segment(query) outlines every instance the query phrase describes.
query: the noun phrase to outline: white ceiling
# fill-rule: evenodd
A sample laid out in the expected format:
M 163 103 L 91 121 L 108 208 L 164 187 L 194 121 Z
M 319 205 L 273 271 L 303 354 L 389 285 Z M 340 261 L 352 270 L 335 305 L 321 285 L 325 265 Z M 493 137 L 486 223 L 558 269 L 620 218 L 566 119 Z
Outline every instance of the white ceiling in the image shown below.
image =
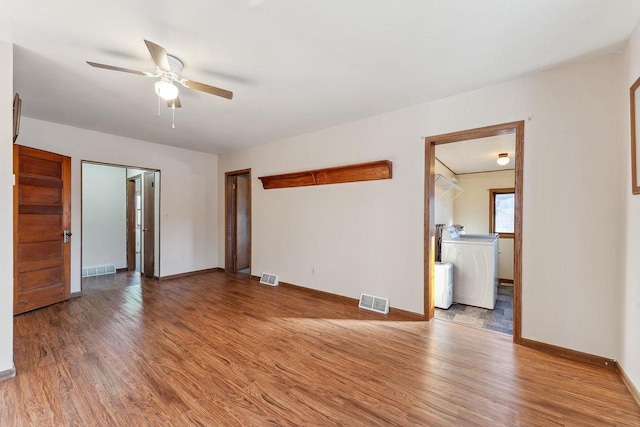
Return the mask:
M 469 140 L 452 143 L 437 145 L 435 149 L 437 159 L 456 175 L 472 173 L 497 171 L 502 170 L 515 169 L 515 134 L 508 134 L 504 135 Z M 505 166 L 498 165 L 496 161 L 500 153 L 507 153 L 511 161 Z
M 15 43 L 14 88 L 22 95 L 24 116 L 211 153 L 225 153 L 375 115 L 521 76 L 585 56 L 618 50 L 640 20 L 640 0 L 392 0 L 183 0 L 175 3 L 163 0 L 115 0 L 98 2 L 83 0 L 0 0 L 0 39 Z M 164 109 L 165 118 L 156 119 L 157 101 L 150 78 L 88 67 L 86 60 L 152 72 L 154 67 L 142 39 L 158 43 L 185 62 L 183 77 L 234 91 L 233 101 L 186 89 L 181 90 L 182 109 L 177 112 L 176 129 L 171 129 L 170 111 Z

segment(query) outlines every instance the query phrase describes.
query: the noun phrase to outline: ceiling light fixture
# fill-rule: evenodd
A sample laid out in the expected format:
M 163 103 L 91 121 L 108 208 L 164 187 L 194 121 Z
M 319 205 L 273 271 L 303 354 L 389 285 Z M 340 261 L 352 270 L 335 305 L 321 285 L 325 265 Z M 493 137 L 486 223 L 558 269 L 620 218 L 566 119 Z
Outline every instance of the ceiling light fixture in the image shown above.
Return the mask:
M 155 90 L 158 96 L 166 100 L 173 100 L 177 97 L 179 92 L 177 87 L 170 82 L 165 80 L 161 80 L 155 83 Z
M 497 160 L 496 160 L 498 165 L 504 166 L 508 164 L 510 162 L 510 158 L 508 157 L 508 153 L 500 153 L 498 156 Z

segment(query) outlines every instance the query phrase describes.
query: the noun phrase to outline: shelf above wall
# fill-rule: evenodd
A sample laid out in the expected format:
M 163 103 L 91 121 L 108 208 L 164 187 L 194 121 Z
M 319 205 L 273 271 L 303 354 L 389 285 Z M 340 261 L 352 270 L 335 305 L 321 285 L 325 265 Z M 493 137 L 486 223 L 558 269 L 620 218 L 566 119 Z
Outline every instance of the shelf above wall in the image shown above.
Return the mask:
M 258 177 L 262 182 L 264 189 L 289 188 L 294 187 L 320 185 L 343 183 L 373 180 L 388 179 L 392 179 L 392 162 L 388 160 L 381 160 L 372 162 L 305 171 L 276 175 Z
M 439 174 L 435 174 L 435 181 L 436 187 L 444 191 L 443 195 L 451 193 L 452 200 L 458 196 L 464 191 L 460 187 L 443 175 Z

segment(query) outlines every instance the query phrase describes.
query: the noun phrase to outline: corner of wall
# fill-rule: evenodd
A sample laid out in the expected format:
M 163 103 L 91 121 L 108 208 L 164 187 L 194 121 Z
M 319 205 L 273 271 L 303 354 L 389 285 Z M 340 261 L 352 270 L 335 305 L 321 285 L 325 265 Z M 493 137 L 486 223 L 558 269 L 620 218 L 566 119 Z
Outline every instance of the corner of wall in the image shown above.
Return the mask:
M 13 119 L 12 100 L 14 95 L 13 90 L 13 44 L 0 40 L 0 90 L 0 231 L 0 373 L 14 369 L 13 358 Z

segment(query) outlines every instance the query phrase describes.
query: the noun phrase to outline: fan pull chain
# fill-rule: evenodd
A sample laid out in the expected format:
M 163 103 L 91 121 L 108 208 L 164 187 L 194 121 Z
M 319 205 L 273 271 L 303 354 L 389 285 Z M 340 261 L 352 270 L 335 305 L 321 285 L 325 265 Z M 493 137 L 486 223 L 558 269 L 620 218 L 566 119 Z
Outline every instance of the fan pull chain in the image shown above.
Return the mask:
M 174 99 L 172 106 L 172 128 L 175 129 L 175 101 Z
M 158 112 L 157 117 L 160 118 L 161 116 L 161 98 L 162 97 L 158 96 Z

